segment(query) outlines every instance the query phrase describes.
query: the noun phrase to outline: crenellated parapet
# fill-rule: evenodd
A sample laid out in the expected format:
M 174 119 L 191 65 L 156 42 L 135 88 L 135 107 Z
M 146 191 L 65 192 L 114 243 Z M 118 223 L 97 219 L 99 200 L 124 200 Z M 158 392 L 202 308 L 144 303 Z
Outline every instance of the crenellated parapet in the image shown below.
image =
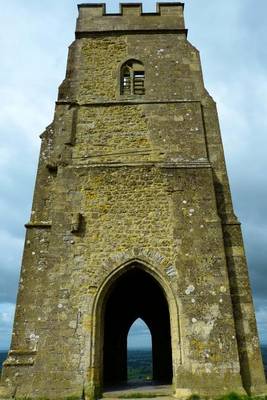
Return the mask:
M 120 13 L 112 14 L 106 12 L 106 4 L 82 4 L 78 5 L 79 15 L 77 20 L 76 33 L 78 37 L 83 33 L 125 31 L 151 31 L 155 30 L 174 31 L 180 30 L 185 31 L 184 17 L 183 13 L 184 7 L 184 3 L 174 2 L 168 3 L 157 3 L 156 12 L 148 13 L 144 13 L 142 9 L 142 4 L 138 3 L 128 3 L 120 4 Z

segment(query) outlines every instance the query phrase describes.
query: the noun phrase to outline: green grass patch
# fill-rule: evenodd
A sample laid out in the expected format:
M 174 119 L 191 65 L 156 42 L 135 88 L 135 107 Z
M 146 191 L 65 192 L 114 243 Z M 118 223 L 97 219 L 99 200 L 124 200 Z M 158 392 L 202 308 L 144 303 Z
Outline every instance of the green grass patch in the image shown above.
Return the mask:
M 267 400 L 267 395 L 261 396 L 254 396 L 244 395 L 240 395 L 234 392 L 231 392 L 231 393 L 223 395 L 219 397 L 214 398 L 214 400 Z M 207 400 L 205 397 L 201 398 L 202 397 L 196 394 L 192 394 L 189 398 L 188 396 L 188 400 Z
M 200 396 L 196 394 L 192 394 L 188 399 L 189 400 L 201 400 Z
M 254 396 L 244 395 L 240 395 L 234 392 L 227 394 L 220 397 L 215 400 L 267 400 L 267 395 L 265 396 Z

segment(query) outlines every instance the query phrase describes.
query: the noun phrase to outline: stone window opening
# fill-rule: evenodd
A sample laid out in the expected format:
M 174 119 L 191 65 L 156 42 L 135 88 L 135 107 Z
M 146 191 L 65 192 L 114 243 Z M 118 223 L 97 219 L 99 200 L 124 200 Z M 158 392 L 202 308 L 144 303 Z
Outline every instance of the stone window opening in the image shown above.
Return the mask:
M 129 96 L 134 95 L 145 95 L 145 73 L 143 64 L 139 61 L 135 60 L 130 60 L 123 64 L 121 71 L 121 95 Z

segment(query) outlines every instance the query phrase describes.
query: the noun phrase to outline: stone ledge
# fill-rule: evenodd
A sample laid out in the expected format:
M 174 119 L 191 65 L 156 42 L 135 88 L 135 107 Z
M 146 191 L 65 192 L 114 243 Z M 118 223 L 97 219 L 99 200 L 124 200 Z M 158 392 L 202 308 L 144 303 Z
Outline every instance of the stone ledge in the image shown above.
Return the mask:
M 36 350 L 24 349 L 17 349 L 15 350 L 11 350 L 9 351 L 7 359 L 4 361 L 3 365 L 4 367 L 25 366 L 30 366 L 34 365 L 34 357 L 36 356 L 37 352 Z
M 19 356 L 36 355 L 37 353 L 37 351 L 35 350 L 10 350 L 9 353 L 10 356 L 15 355 L 15 356 L 19 355 Z
M 110 100 L 103 101 L 103 100 L 99 101 L 85 102 L 81 102 L 65 100 L 61 99 L 61 100 L 56 101 L 56 105 L 62 105 L 79 106 L 77 107 L 83 106 L 87 107 L 92 106 L 108 106 L 129 105 L 152 104 L 162 104 L 191 103 L 201 103 L 201 100 L 193 99 L 177 99 L 173 100 L 169 99 L 163 100 L 150 100 L 140 99 L 136 100 L 132 99 L 122 99 L 114 100 L 110 101 Z
M 140 167 L 154 167 L 162 169 L 167 169 L 171 168 L 178 169 L 189 169 L 208 168 L 212 168 L 209 162 L 204 162 L 200 163 L 194 162 L 182 163 L 168 162 L 164 163 L 160 161 L 146 162 L 125 162 L 123 163 L 110 161 L 110 162 L 105 161 L 103 162 L 92 162 L 84 164 L 76 164 L 65 167 L 70 169 L 77 168 L 77 169 L 88 168 L 86 169 L 93 168 L 101 167 L 116 168 L 131 167 L 135 168 Z
M 25 224 L 25 228 L 29 229 L 36 228 L 43 229 L 47 229 L 51 228 L 52 224 L 53 223 L 49 221 L 47 222 L 29 222 Z
M 158 34 L 169 34 L 184 35 L 187 39 L 188 35 L 188 29 L 172 28 L 159 28 L 155 27 L 154 29 L 138 29 L 132 30 L 134 29 L 127 30 L 127 35 L 146 34 L 151 34 L 149 35 Z M 119 30 L 113 31 L 115 30 L 104 29 L 106 30 L 99 31 L 95 30 L 89 31 L 76 31 L 75 34 L 75 39 L 79 39 L 86 38 L 95 37 L 96 32 L 98 36 L 104 35 L 113 36 L 125 35 L 126 30 Z

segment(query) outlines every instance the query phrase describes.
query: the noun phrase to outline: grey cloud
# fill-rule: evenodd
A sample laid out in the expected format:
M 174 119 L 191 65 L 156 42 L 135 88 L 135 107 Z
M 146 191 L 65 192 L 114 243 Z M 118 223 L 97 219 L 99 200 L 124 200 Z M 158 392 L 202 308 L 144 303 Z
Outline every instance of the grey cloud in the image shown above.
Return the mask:
M 127 345 L 128 343 L 128 348 L 143 348 L 141 347 L 147 348 L 151 347 L 151 335 L 149 330 L 147 326 L 144 322 L 144 321 L 139 318 L 134 322 L 129 331 L 128 336 Z
M 17 292 L 18 284 L 18 280 L 19 264 L 16 264 L 18 267 L 16 271 L 5 271 L 7 270 L 1 271 L 0 284 L 0 302 L 9 302 L 15 305 Z
M 4 231 L 0 231 L 0 239 L 1 243 L 0 260 L 1 269 L 0 280 L 0 302 L 9 302 L 11 303 L 15 301 L 17 288 L 18 275 L 20 263 L 21 255 L 21 251 L 23 243 L 23 238 L 18 238 L 12 237 L 8 232 Z
M 134 335 L 138 334 L 139 335 L 147 335 L 149 333 L 149 329 L 145 322 L 140 318 L 136 319 L 138 320 L 135 320 L 131 327 L 129 332 L 130 332 Z
M 0 339 L 1 337 L 0 346 L 0 350 L 4 350 L 8 348 L 10 343 L 11 335 L 11 331 L 13 323 L 14 309 L 14 304 L 10 303 L 1 303 L 0 301 Z
M 257 311 L 257 319 L 262 341 L 267 342 L 267 327 L 263 317 L 267 312 L 267 257 L 266 253 L 267 243 L 267 216 L 266 212 L 267 190 L 267 159 L 266 155 L 267 141 L 266 133 L 267 121 L 265 117 L 267 113 L 267 80 L 266 73 L 267 53 L 266 46 L 262 46 L 262 38 L 266 36 L 267 30 L 265 18 L 267 9 L 267 3 L 260 0 L 255 8 L 255 3 L 249 0 L 244 1 L 214 2 L 213 7 L 207 1 L 205 10 L 201 9 L 198 17 L 203 25 L 210 18 L 212 23 L 208 25 L 209 36 L 205 35 L 205 30 L 200 32 L 200 37 L 193 32 L 191 40 L 201 51 L 206 86 L 217 101 L 221 123 L 222 135 L 236 214 L 242 223 L 245 244 L 255 304 Z M 224 18 L 231 8 L 232 21 Z M 200 27 L 193 22 L 189 25 Z M 192 18 L 196 17 L 193 11 Z

